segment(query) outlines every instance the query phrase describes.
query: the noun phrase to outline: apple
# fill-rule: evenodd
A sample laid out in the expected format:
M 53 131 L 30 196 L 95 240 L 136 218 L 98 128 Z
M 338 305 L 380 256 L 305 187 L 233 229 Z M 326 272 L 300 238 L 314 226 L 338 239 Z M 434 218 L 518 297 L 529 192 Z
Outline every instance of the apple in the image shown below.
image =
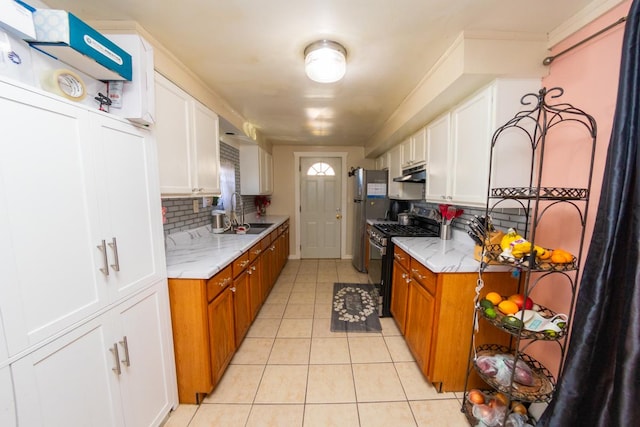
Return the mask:
M 517 305 L 520 310 L 525 309 L 530 310 L 533 306 L 533 301 L 528 297 L 527 296 L 526 301 L 522 294 L 514 294 L 510 296 L 509 295 L 508 300 L 513 302 Z

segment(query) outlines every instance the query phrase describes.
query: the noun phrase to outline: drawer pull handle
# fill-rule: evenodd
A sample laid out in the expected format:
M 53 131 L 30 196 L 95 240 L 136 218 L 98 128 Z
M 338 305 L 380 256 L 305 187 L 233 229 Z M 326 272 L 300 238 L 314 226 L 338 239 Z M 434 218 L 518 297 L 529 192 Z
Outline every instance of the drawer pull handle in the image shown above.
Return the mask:
M 114 355 L 115 367 L 112 368 L 112 371 L 116 373 L 117 375 L 121 375 L 122 371 L 121 370 L 120 361 L 117 343 L 114 343 L 113 347 L 109 349 L 112 354 Z
M 102 240 L 100 245 L 97 245 L 97 248 L 102 252 L 103 260 L 103 267 L 98 269 L 106 276 L 109 276 L 109 266 L 106 248 L 106 244 L 105 240 Z
M 116 271 L 120 271 L 118 253 L 116 237 L 112 237 L 112 242 L 108 244 L 111 249 L 112 249 L 114 257 L 115 263 L 116 264 L 111 264 L 112 269 Z
M 123 346 L 124 352 L 124 359 L 121 360 L 124 365 L 128 367 L 130 366 L 130 359 L 129 354 L 127 337 L 123 335 L 123 340 L 118 343 Z
M 244 260 L 239 263 L 242 268 L 246 267 L 249 263 L 249 261 L 248 260 Z

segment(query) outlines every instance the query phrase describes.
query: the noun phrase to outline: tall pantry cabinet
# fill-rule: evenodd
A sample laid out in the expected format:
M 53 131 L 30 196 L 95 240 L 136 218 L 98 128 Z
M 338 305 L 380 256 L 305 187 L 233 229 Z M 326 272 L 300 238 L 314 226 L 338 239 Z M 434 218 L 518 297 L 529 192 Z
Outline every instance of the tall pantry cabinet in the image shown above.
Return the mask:
M 0 411 L 2 425 L 20 424 L 27 425 L 159 425 L 176 401 L 174 366 L 166 278 L 155 143 L 149 132 L 120 119 L 10 81 L 0 80 L 0 114 L 8 125 L 0 142 L 0 265 L 3 277 L 0 283 L 0 313 L 4 329 L 0 347 L 6 348 L 6 357 L 0 351 L 0 397 L 5 395 L 8 380 L 13 382 L 15 413 Z

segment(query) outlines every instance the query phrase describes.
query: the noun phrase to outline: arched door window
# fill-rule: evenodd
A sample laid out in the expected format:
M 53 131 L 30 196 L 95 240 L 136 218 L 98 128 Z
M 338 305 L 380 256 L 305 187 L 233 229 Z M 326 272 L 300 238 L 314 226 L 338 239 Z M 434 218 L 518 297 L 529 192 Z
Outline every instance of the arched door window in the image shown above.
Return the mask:
M 335 176 L 335 171 L 331 166 L 326 163 L 322 162 L 318 162 L 310 166 L 307 172 L 307 176 Z

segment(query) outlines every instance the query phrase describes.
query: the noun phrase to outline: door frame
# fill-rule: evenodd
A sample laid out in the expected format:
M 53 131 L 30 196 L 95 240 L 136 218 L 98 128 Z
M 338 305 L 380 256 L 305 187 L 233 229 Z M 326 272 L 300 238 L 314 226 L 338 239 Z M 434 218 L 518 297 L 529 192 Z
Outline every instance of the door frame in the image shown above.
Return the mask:
M 301 178 L 300 163 L 301 158 L 312 157 L 332 157 L 341 159 L 341 194 L 340 203 L 342 214 L 341 224 L 340 228 L 341 232 L 340 243 L 340 255 L 341 259 L 346 259 L 346 239 L 347 223 L 346 219 L 347 207 L 346 201 L 347 185 L 347 180 L 344 179 L 344 173 L 347 169 L 347 165 L 346 167 L 348 152 L 294 152 L 294 171 L 295 193 L 295 203 L 294 207 L 295 211 L 295 252 L 293 258 L 300 259 L 301 254 L 300 202 L 301 198 L 300 191 Z M 296 205 L 299 208 L 295 209 Z

